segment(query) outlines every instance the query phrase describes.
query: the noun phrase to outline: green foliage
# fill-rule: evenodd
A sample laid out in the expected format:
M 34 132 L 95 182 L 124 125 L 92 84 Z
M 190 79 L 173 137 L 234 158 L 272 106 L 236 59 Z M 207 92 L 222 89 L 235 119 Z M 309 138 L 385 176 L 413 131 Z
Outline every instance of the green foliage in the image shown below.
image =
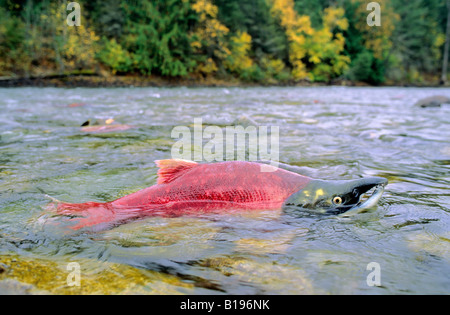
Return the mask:
M 288 83 L 292 78 L 289 70 L 285 64 L 282 60 L 269 57 L 263 57 L 261 60 L 261 69 L 265 75 L 263 79 L 269 82 L 274 83 L 278 82 L 283 83 Z
M 84 9 L 89 13 L 89 17 L 91 21 L 95 21 L 96 30 L 97 34 L 101 36 L 105 36 L 109 39 L 114 38 L 117 40 L 119 40 L 123 34 L 125 24 L 126 20 L 125 11 L 122 5 L 122 0 L 92 0 L 90 1 L 85 1 L 83 4 Z
M 389 76 L 399 79 L 406 79 L 407 81 L 414 82 L 414 78 L 420 79 L 420 73 L 431 73 L 440 69 L 441 53 L 443 45 L 445 41 L 445 35 L 443 25 L 444 21 L 440 17 L 440 12 L 446 12 L 445 1 L 413 0 L 406 1 L 393 0 L 393 4 L 396 12 L 400 15 L 400 20 L 396 23 L 393 35 L 393 52 L 395 63 L 395 67 L 390 67 Z M 437 21 L 441 20 L 442 26 Z
M 324 9 L 331 6 L 335 5 L 335 1 L 331 0 L 318 0 L 314 1 L 306 0 L 294 0 L 294 7 L 299 15 L 308 15 L 311 21 L 311 25 L 315 28 L 319 28 L 322 24 L 322 14 Z
M 20 62 L 27 58 L 24 52 L 25 27 L 23 22 L 18 18 L 12 15 L 7 11 L 1 7 L 0 8 L 0 75 L 6 75 L 21 71 L 20 70 Z
M 97 55 L 99 61 L 111 68 L 114 75 L 117 72 L 125 73 L 130 69 L 133 62 L 130 55 L 128 51 L 123 49 L 121 45 L 113 38 L 113 39 L 108 40 L 104 37 L 102 40 L 102 44 L 103 48 Z
M 192 11 L 188 2 L 176 0 L 161 0 L 147 1 L 149 0 L 136 3 L 124 1 L 122 5 L 125 11 L 126 23 L 124 29 L 124 34 L 121 45 L 130 53 L 132 61 L 131 71 L 137 71 L 143 74 L 156 74 L 164 76 L 186 76 L 193 68 L 196 62 L 192 59 L 191 52 L 190 37 L 188 36 L 189 26 L 196 18 Z
M 368 0 L 127 0 L 81 0 L 82 27 L 68 27 L 65 22 L 67 2 L 62 0 L 0 0 L 0 76 L 19 76 L 72 71 L 98 71 L 100 65 L 115 74 L 155 75 L 166 77 L 234 77 L 246 82 L 275 83 L 290 83 L 305 79 L 315 82 L 327 82 L 339 78 L 376 84 L 385 82 L 416 83 L 438 76 L 441 68 L 447 13 L 445 0 L 378 0 L 382 8 L 382 27 L 371 27 L 366 24 Z
M 288 46 L 286 34 L 282 27 L 278 24 L 276 20 L 270 13 L 270 7 L 266 0 L 216 0 L 215 2 L 219 9 L 219 18 L 230 30 L 234 34 L 240 31 L 248 33 L 252 39 L 252 53 L 258 61 L 267 55 L 287 62 L 289 58 L 288 55 Z
M 355 57 L 351 64 L 349 71 L 347 72 L 347 76 L 350 80 L 366 82 L 372 84 L 379 84 L 383 82 L 384 74 L 384 67 L 382 62 L 376 58 L 374 56 L 372 52 L 368 50 L 363 50 Z
M 206 76 L 217 73 L 219 67 L 222 68 L 222 63 L 228 58 L 231 53 L 226 42 L 226 37 L 230 30 L 217 19 L 218 7 L 213 4 L 211 0 L 194 0 L 190 3 L 192 9 L 198 17 L 191 32 L 190 33 L 191 45 L 197 64 L 197 66 L 194 71 L 196 74 L 200 74 Z

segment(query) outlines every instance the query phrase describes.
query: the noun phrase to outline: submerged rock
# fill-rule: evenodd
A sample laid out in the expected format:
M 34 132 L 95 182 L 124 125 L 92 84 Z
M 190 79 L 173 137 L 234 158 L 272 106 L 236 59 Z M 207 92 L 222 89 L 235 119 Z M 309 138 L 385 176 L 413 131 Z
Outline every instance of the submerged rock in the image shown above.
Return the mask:
M 253 126 L 257 127 L 258 125 L 259 124 L 252 119 L 252 118 L 245 115 L 242 115 L 238 117 L 231 123 L 231 125 L 247 127 L 249 126 Z
M 224 289 L 240 283 L 246 283 L 250 294 L 310 294 L 320 294 L 319 290 L 314 287 L 311 280 L 307 276 L 304 270 L 296 267 L 269 261 L 263 262 L 258 262 L 247 258 L 236 256 L 220 256 L 205 259 L 197 263 L 199 266 L 213 269 L 222 273 L 226 278 L 222 281 Z
M 431 96 L 429 97 L 428 97 L 421 99 L 415 103 L 415 106 L 419 106 L 423 108 L 430 107 L 439 107 L 443 104 L 450 104 L 450 98 L 445 96 Z
M 16 280 L 8 279 L 4 280 L 0 280 L 0 295 L 27 295 L 32 294 L 31 292 L 33 288 L 33 286 L 31 285 L 22 283 Z
M 445 232 L 441 234 L 429 233 L 424 233 L 423 231 L 419 231 L 408 236 L 408 247 L 418 253 L 417 259 L 426 259 L 425 255 L 431 255 L 435 257 L 438 257 L 447 261 L 450 262 L 450 232 Z
M 55 261 L 11 255 L 1 255 L 0 263 L 9 266 L 6 271 L 0 274 L 0 294 L 61 294 L 65 295 L 76 294 L 173 294 L 188 293 L 190 289 L 194 288 L 193 284 L 187 283 L 175 276 L 156 271 L 139 269 L 127 265 L 84 259 L 77 261 L 80 267 L 80 284 L 70 286 L 68 280 L 72 270 L 67 268 L 69 261 L 55 260 Z

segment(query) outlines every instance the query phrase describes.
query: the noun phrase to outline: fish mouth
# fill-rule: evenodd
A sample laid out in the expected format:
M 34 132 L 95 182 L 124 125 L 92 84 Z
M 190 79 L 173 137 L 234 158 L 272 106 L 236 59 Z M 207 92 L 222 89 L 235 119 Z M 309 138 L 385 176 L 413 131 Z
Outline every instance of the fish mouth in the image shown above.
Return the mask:
M 358 202 L 352 207 L 348 210 L 342 213 L 341 216 L 350 216 L 355 214 L 360 213 L 367 209 L 374 207 L 380 199 L 383 193 L 388 182 L 387 179 L 383 178 L 373 177 L 374 178 L 363 179 L 364 183 L 354 188 L 355 193 L 358 197 L 357 198 Z

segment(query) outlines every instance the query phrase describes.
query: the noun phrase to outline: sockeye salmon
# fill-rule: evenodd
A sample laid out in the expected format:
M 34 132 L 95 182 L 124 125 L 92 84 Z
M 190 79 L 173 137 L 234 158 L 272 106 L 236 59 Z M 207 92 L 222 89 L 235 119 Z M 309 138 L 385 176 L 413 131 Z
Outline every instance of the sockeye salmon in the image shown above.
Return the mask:
M 387 179 L 375 177 L 343 181 L 330 181 L 318 180 L 283 169 L 255 162 L 233 161 L 201 164 L 190 161 L 175 159 L 155 161 L 159 168 L 157 184 L 113 201 L 104 203 L 93 202 L 79 203 L 57 203 L 56 210 L 58 214 L 71 216 L 70 220 L 76 222 L 71 228 L 76 230 L 86 227 L 93 227 L 97 230 L 106 229 L 129 221 L 148 216 L 165 216 L 170 217 L 194 214 L 227 212 L 237 210 L 279 210 L 290 207 L 309 209 L 334 214 L 356 209 L 361 209 L 372 206 L 378 201 L 387 183 Z M 372 196 L 364 202 L 360 202 L 361 196 L 374 187 L 376 188 Z

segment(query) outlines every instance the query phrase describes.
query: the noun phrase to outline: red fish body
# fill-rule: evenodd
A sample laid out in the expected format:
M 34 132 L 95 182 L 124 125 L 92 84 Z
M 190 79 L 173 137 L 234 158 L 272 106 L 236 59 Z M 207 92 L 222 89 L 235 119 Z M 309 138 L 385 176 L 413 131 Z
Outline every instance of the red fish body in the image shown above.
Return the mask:
M 311 179 L 305 176 L 285 170 L 258 163 L 238 161 L 234 161 L 206 164 L 199 164 L 194 162 L 181 160 L 162 160 L 156 162 L 159 167 L 157 184 L 137 192 L 107 203 L 88 202 L 79 204 L 59 203 L 56 211 L 61 214 L 81 216 L 71 220 L 76 220 L 77 224 L 71 228 L 75 229 L 102 224 L 110 226 L 141 217 L 150 216 L 179 216 L 183 215 L 213 212 L 222 212 L 234 210 L 273 210 L 280 209 L 285 201 L 289 196 L 305 187 Z
M 132 126 L 120 124 L 112 124 L 110 125 L 98 125 L 82 127 L 81 131 L 89 133 L 103 133 L 120 131 L 124 131 L 133 128 Z

